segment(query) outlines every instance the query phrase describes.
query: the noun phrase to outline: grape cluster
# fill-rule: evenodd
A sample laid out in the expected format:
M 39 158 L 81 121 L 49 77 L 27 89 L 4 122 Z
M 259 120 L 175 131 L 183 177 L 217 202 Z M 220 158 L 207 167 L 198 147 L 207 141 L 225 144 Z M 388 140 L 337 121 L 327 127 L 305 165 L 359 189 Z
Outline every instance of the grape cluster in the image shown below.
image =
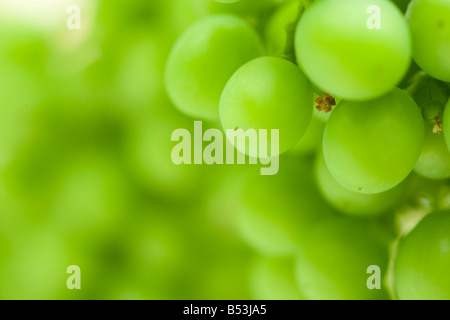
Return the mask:
M 243 239 L 269 260 L 258 267 L 258 274 L 279 273 L 287 293 L 278 297 L 321 299 L 374 299 L 378 298 L 419 299 L 450 299 L 450 89 L 450 0 L 315 0 L 266 1 L 233 0 L 211 5 L 213 13 L 195 23 L 178 38 L 168 58 L 165 71 L 165 88 L 173 104 L 184 114 L 216 125 L 223 129 L 278 129 L 280 133 L 281 172 L 272 178 L 249 174 L 239 188 L 238 228 Z M 384 277 L 382 290 L 369 290 L 366 285 L 366 268 L 377 264 Z M 261 284 L 262 275 L 251 280 L 270 299 L 270 286 L 277 287 L 280 283 Z M 288 267 L 292 263 L 296 286 L 289 286 Z

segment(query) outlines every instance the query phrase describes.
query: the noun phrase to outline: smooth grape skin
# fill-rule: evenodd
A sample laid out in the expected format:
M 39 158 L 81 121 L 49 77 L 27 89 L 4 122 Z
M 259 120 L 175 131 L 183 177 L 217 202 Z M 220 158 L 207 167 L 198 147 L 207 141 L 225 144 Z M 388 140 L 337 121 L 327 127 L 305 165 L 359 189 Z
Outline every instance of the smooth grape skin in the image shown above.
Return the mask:
M 424 125 L 420 110 L 412 98 L 402 90 L 397 88 L 385 96 L 375 100 L 364 102 L 355 102 L 343 101 L 332 113 L 324 132 L 323 147 L 325 161 L 332 176 L 343 186 L 352 191 L 370 194 L 386 191 L 394 187 L 404 180 L 413 169 L 420 154 L 424 138 Z
M 379 97 L 389 92 L 395 85 L 399 83 L 407 71 L 410 63 L 411 47 L 408 26 L 401 12 L 392 2 L 385 0 L 321 0 L 314 4 L 304 13 L 297 27 L 295 43 L 297 60 L 310 80 L 326 93 L 349 100 L 367 100 Z M 369 7 L 375 5 L 381 9 L 381 29 L 369 29 L 368 24 L 371 20 L 371 14 L 366 13 Z
M 220 118 L 224 129 L 253 129 L 257 130 L 268 129 L 268 142 L 271 141 L 270 129 L 279 129 L 279 154 L 283 153 L 297 144 L 307 130 L 312 117 L 312 90 L 308 81 L 299 68 L 291 62 L 280 58 L 270 57 L 263 57 L 254 60 L 241 67 L 232 77 L 227 84 L 223 92 L 220 103 Z M 240 151 L 254 157 L 258 157 L 254 151 L 248 149 Z M 268 143 L 268 153 L 272 148 Z M 278 154 L 271 154 L 272 157 Z
M 370 276 L 367 272 L 367 268 L 372 265 L 380 266 L 381 280 L 386 272 L 388 261 L 388 245 L 390 238 L 385 231 L 372 222 L 346 218 L 335 218 L 316 225 L 310 229 L 300 249 L 296 271 L 299 289 L 306 299 L 317 300 L 334 300 L 355 299 L 359 300 L 372 299 L 386 299 L 387 295 L 381 283 L 381 290 L 370 290 L 367 286 L 367 280 Z
M 165 74 L 165 84 L 167 92 L 172 101 L 179 110 L 193 117 L 210 120 L 217 120 L 220 96 L 228 80 L 239 67 L 252 59 L 262 55 L 263 47 L 260 39 L 256 32 L 252 29 L 241 19 L 226 15 L 213 15 L 197 22 L 181 35 L 175 44 L 168 58 Z
M 443 133 L 447 144 L 448 150 L 450 150 L 450 98 L 445 108 L 443 118 Z
M 450 152 L 445 142 L 444 136 L 441 134 L 433 133 L 433 124 L 425 123 L 425 138 L 421 153 L 415 167 L 415 171 L 422 176 L 432 179 L 443 179 L 450 178 Z
M 363 194 L 351 191 L 345 188 L 335 181 L 329 172 L 323 158 L 323 154 L 319 154 L 316 159 L 315 170 L 316 182 L 324 198 L 334 207 L 341 212 L 350 216 L 373 217 L 387 212 L 395 206 L 403 197 L 406 191 L 405 182 L 385 192 L 374 194 Z
M 407 300 L 422 300 L 426 299 L 435 300 L 450 300 L 450 211 L 449 209 L 428 214 L 405 238 L 400 240 L 394 264 L 394 281 L 395 289 L 398 299 Z
M 426 72 L 433 77 L 443 81 L 450 82 L 450 1 L 446 0 L 413 0 L 409 5 L 406 16 L 408 17 L 412 38 L 412 55 L 417 64 Z

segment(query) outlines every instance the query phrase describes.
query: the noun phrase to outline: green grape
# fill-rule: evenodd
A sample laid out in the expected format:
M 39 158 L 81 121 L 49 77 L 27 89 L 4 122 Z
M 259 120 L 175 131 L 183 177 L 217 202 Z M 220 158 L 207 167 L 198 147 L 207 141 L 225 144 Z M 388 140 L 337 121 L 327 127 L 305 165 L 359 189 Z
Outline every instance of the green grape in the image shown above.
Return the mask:
M 425 139 L 419 159 L 415 167 L 415 171 L 425 177 L 432 179 L 445 179 L 450 177 L 450 152 L 445 142 L 445 137 L 441 134 L 443 129 L 443 119 L 444 107 L 438 102 L 432 101 L 424 106 L 422 109 L 422 115 L 425 120 Z
M 450 152 L 446 145 L 445 140 L 442 134 L 433 133 L 433 125 L 429 124 L 425 124 L 425 138 L 421 153 L 415 167 L 416 172 L 425 177 L 432 179 L 443 179 L 450 178 Z
M 283 153 L 297 144 L 306 131 L 310 123 L 312 115 L 312 91 L 308 81 L 299 68 L 289 61 L 280 58 L 270 57 L 263 57 L 254 60 L 241 67 L 232 77 L 227 84 L 223 92 L 220 103 L 220 118 L 224 129 L 241 129 L 245 131 L 249 129 L 259 130 L 267 129 L 268 142 L 272 142 L 272 130 L 279 130 L 279 154 Z M 244 147 L 231 142 L 242 152 L 254 157 L 258 157 L 257 148 Z M 267 149 L 269 156 L 277 156 L 277 150 L 269 143 Z M 277 138 L 273 142 L 278 143 Z
M 283 155 L 280 159 L 281 164 L 279 174 L 271 176 L 249 175 L 240 186 L 240 198 L 241 206 L 236 211 L 236 220 L 238 231 L 242 239 L 263 256 L 285 256 L 292 255 L 303 241 L 308 229 L 317 222 L 336 214 L 323 200 L 314 185 L 312 161 L 302 158 L 289 158 Z
M 250 275 L 250 290 L 252 295 L 252 299 L 261 300 L 299 300 L 303 299 L 302 295 L 297 287 L 295 277 L 295 260 L 291 257 L 283 257 L 281 258 L 260 258 L 254 265 Z
M 340 184 L 352 191 L 369 194 L 378 193 L 389 190 L 405 179 L 413 169 L 420 154 L 424 138 L 424 126 L 420 111 L 411 97 L 403 91 L 396 88 L 387 95 L 375 100 L 364 102 L 342 102 L 332 114 L 325 128 L 323 144 L 324 157 L 331 174 Z
M 450 177 L 450 151 L 446 144 L 444 135 L 442 135 L 443 127 L 443 115 L 444 107 L 438 102 L 432 101 L 424 106 L 422 109 L 422 115 L 425 120 L 425 139 L 421 154 L 415 167 L 416 172 L 425 177 L 432 179 L 445 179 Z
M 362 300 L 369 299 L 386 299 L 387 295 L 381 282 L 387 270 L 388 260 L 388 250 L 389 236 L 377 225 L 364 221 L 347 218 L 334 218 L 318 224 L 310 229 L 299 252 L 296 272 L 298 285 L 301 292 L 307 299 L 318 300 L 331 300 L 354 299 Z M 374 265 L 380 268 L 380 289 L 369 289 L 367 283 L 371 274 L 367 273 L 368 267 Z
M 443 105 L 438 102 L 432 101 L 428 103 L 422 108 L 422 116 L 426 122 L 426 123 L 431 124 L 438 124 L 438 122 L 442 121 L 443 113 L 444 109 Z
M 450 98 L 445 108 L 444 114 L 443 117 L 443 132 L 448 149 L 450 150 Z
M 287 35 L 287 29 L 290 23 L 294 23 L 298 15 L 299 9 L 300 1 L 296 0 L 292 1 L 292 0 L 281 5 L 273 14 L 270 19 L 267 23 L 264 34 L 268 53 L 275 56 L 282 54 L 286 47 Z
M 411 49 L 409 32 L 406 20 L 392 2 L 385 0 L 322 0 L 313 4 L 303 15 L 297 27 L 295 43 L 297 60 L 310 80 L 326 93 L 349 100 L 367 100 L 376 98 L 389 92 L 394 86 L 400 82 L 407 71 L 410 63 L 410 53 Z M 378 20 L 376 15 L 378 8 L 380 14 Z
M 394 279 L 395 291 L 399 299 L 410 300 L 422 300 L 426 299 L 435 300 L 450 300 L 450 211 L 448 209 L 431 213 L 418 223 L 414 229 L 399 242 L 396 257 L 394 263 Z
M 406 14 L 409 21 L 410 29 L 412 37 L 412 55 L 417 64 L 426 72 L 433 77 L 443 81 L 450 81 L 450 56 L 448 53 L 450 50 L 450 2 L 447 0 L 412 0 L 409 6 Z
M 363 194 L 348 190 L 335 181 L 327 169 L 322 153 L 317 156 L 315 167 L 316 182 L 324 198 L 334 207 L 342 213 L 353 216 L 370 217 L 376 216 L 391 210 L 403 197 L 405 193 L 405 183 L 402 183 L 390 190 L 381 193 L 373 194 Z
M 249 61 L 261 55 L 263 51 L 262 44 L 256 32 L 243 21 L 236 17 L 225 15 L 215 15 L 203 19 L 196 23 L 183 33 L 174 45 L 167 62 L 165 73 L 165 84 L 168 95 L 179 110 L 193 117 L 217 121 L 220 96 L 228 80 L 239 67 Z

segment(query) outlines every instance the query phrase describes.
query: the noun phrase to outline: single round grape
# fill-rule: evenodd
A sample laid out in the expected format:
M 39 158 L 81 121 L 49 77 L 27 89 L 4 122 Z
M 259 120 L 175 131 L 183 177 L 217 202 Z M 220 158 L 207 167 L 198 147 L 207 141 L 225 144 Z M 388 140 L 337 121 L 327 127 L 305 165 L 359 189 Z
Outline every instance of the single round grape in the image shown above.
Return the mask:
M 447 146 L 443 135 L 434 132 L 434 125 L 426 122 L 425 127 L 425 138 L 421 153 L 415 167 L 416 172 L 425 177 L 432 179 L 443 179 L 450 178 L 450 151 Z
M 403 197 L 405 193 L 405 186 L 404 182 L 390 190 L 381 193 L 373 194 L 363 194 L 348 190 L 335 181 L 327 169 L 322 152 L 317 157 L 315 167 L 316 182 L 324 198 L 334 207 L 342 213 L 353 216 L 372 217 L 385 213 L 394 207 Z
M 220 103 L 220 117 L 223 128 L 232 130 L 241 129 L 245 131 L 249 129 L 260 130 L 267 129 L 268 142 L 272 140 L 272 130 L 278 130 L 279 138 L 279 154 L 283 153 L 297 144 L 307 130 L 312 117 L 312 91 L 308 81 L 299 68 L 289 61 L 274 57 L 263 57 L 254 60 L 241 67 L 232 77 L 227 84 L 223 92 Z M 238 150 L 253 157 L 258 157 L 256 148 L 245 148 L 241 145 L 235 144 Z M 277 156 L 276 149 L 272 154 L 272 144 L 268 143 L 267 152 L 271 156 Z M 275 138 L 273 142 L 278 142 Z
M 396 257 L 394 263 L 394 285 L 396 294 L 399 299 L 406 300 L 422 300 L 426 299 L 437 300 L 450 300 L 450 211 L 448 209 L 431 213 L 418 223 L 416 227 L 399 242 Z
M 387 295 L 382 282 L 381 289 L 368 289 L 367 282 L 372 273 L 368 273 L 368 268 L 374 265 L 380 267 L 380 283 L 387 271 L 388 259 L 388 245 L 390 238 L 386 232 L 379 226 L 370 222 L 347 218 L 335 218 L 317 224 L 309 230 L 299 252 L 296 270 L 299 289 L 306 299 L 317 300 L 332 300 L 355 299 L 361 300 L 370 299 L 386 299 Z
M 409 67 L 411 50 L 410 37 L 407 23 L 401 12 L 392 2 L 385 0 L 322 0 L 313 4 L 303 15 L 297 27 L 295 43 L 297 60 L 310 80 L 325 92 L 349 100 L 367 100 L 376 98 L 387 93 L 402 80 Z
M 332 176 L 343 186 L 352 191 L 370 194 L 386 191 L 394 187 L 406 178 L 413 169 L 420 154 L 424 138 L 424 125 L 420 110 L 411 97 L 403 91 L 397 88 L 387 95 L 375 100 L 364 102 L 355 102 L 343 101 L 333 112 L 327 123 L 324 134 L 323 147 L 325 161 Z
M 450 150 L 450 98 L 445 108 L 443 118 L 443 132 L 448 149 Z
M 417 64 L 426 72 L 433 77 L 443 81 L 450 81 L 450 2 L 447 0 L 413 0 L 409 6 L 406 15 L 409 21 L 410 28 L 412 39 L 412 55 Z
M 433 124 L 437 124 L 437 121 L 441 121 L 443 116 L 444 107 L 438 102 L 433 101 L 431 102 L 426 104 L 422 109 L 422 116 L 425 120 L 428 123 Z
M 167 92 L 175 106 L 181 111 L 193 117 L 217 121 L 220 96 L 228 80 L 239 67 L 252 59 L 262 55 L 263 51 L 262 44 L 258 34 L 239 18 L 227 15 L 213 15 L 197 22 L 182 34 L 173 47 L 168 59 L 165 72 L 165 84 Z

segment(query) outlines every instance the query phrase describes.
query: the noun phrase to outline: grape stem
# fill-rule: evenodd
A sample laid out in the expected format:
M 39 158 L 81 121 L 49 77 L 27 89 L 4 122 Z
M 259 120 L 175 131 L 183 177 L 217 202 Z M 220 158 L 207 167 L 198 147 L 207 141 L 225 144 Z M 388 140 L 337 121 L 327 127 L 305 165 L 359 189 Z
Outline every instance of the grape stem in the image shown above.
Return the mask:
M 332 111 L 333 106 L 336 106 L 336 103 L 335 98 L 328 94 L 324 94 L 320 96 L 315 100 L 315 103 L 317 103 L 316 108 L 319 111 L 323 111 L 326 113 L 328 113 Z
M 336 105 L 336 101 L 333 97 L 328 94 L 324 94 L 324 95 L 317 98 L 314 102 L 317 103 L 316 108 L 317 110 L 322 111 L 326 113 L 333 111 L 333 107 Z
M 433 133 L 438 134 L 442 134 L 443 129 L 442 124 L 442 122 L 441 122 L 439 117 L 436 117 L 434 120 L 436 121 L 435 125 L 433 127 Z
M 295 35 L 298 23 L 301 17 L 306 10 L 315 0 L 299 0 L 299 8 L 296 19 L 292 22 L 286 25 L 286 42 L 284 51 L 281 57 L 290 61 L 297 64 L 295 50 Z

